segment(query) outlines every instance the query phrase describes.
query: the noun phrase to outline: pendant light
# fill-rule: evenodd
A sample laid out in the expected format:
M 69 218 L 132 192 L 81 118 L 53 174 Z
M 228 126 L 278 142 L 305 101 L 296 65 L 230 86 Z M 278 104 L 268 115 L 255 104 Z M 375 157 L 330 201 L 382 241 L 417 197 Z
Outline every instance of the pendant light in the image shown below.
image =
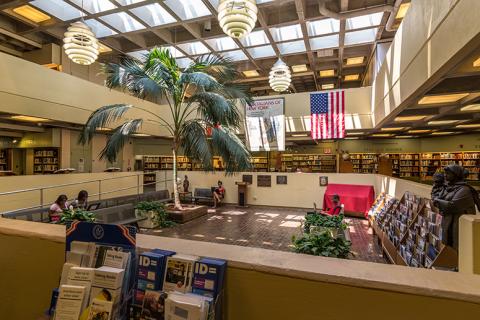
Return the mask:
M 257 18 L 258 9 L 256 4 L 256 0 L 220 0 L 218 8 L 218 18 L 220 26 L 226 34 L 233 38 L 242 38 L 251 32 L 255 25 Z
M 274 91 L 278 92 L 282 92 L 288 89 L 290 85 L 291 81 L 291 73 L 289 67 L 279 58 L 272 68 L 269 75 L 269 82 L 270 86 Z
M 98 59 L 99 51 L 99 45 L 94 33 L 83 21 L 83 15 L 80 21 L 72 23 L 64 34 L 63 45 L 65 52 L 69 58 L 71 60 L 75 63 L 83 65 L 89 65 Z M 83 8 L 83 0 L 82 2 L 82 10 Z

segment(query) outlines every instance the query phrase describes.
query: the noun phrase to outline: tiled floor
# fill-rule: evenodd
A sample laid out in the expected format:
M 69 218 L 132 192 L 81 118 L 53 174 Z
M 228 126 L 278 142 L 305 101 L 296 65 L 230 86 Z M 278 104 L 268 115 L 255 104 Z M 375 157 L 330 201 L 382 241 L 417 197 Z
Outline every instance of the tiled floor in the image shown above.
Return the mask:
M 279 208 L 275 207 L 255 207 L 241 208 L 234 206 L 226 205 L 216 209 L 209 209 L 209 214 L 205 216 L 182 225 L 178 225 L 172 228 L 155 230 L 141 230 L 145 233 L 170 237 L 254 247 L 258 247 L 286 251 L 291 251 L 291 236 L 301 234 L 301 225 L 306 209 Z M 353 259 L 384 263 L 385 261 L 381 254 L 381 249 L 373 239 L 372 231 L 368 227 L 368 221 L 354 218 L 345 218 L 349 224 L 350 235 L 352 242 L 352 250 L 355 256 Z

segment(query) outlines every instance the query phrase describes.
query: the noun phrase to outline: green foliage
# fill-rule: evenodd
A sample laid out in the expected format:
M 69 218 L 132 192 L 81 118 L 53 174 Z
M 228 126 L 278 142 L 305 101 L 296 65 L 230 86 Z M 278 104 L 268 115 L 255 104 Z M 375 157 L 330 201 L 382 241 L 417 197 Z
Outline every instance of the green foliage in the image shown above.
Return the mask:
M 319 256 L 342 258 L 348 258 L 351 247 L 351 242 L 341 237 L 332 237 L 331 233 L 327 231 L 322 232 L 306 233 L 297 238 L 293 235 L 292 240 L 295 252 Z
M 162 228 L 167 228 L 176 225 L 175 222 L 168 220 L 168 214 L 166 210 L 165 205 L 162 203 L 146 201 L 138 202 L 135 207 L 140 214 L 144 215 L 148 212 L 153 212 L 153 216 L 151 217 L 152 221 Z
M 64 224 L 68 221 L 74 221 L 74 220 L 90 222 L 95 222 L 96 220 L 95 213 L 91 212 L 81 209 L 64 209 L 60 220 L 60 224 Z
M 311 225 L 312 226 L 330 228 L 336 228 L 340 230 L 345 230 L 348 224 L 344 222 L 344 215 L 333 216 L 329 216 L 313 213 L 308 213 L 305 217 L 304 226 L 304 232 L 309 234 L 310 230 Z

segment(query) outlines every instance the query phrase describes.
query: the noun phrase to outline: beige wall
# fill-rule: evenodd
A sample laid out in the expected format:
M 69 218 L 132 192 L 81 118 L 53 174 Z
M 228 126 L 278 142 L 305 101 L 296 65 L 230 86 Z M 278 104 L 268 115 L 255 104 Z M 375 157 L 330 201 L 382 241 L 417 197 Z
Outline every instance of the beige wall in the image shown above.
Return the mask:
M 480 215 L 464 215 L 460 218 L 459 233 L 459 271 L 463 273 L 480 275 Z

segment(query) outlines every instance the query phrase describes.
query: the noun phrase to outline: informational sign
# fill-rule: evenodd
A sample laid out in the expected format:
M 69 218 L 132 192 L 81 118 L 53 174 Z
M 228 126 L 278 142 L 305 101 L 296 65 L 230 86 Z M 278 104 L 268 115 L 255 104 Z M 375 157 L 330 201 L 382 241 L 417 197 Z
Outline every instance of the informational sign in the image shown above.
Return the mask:
M 284 110 L 285 98 L 273 98 L 271 99 L 265 99 L 255 100 L 251 106 L 247 105 L 245 114 L 246 118 L 246 134 L 247 144 L 250 151 L 270 151 L 272 150 L 285 151 L 285 119 Z

